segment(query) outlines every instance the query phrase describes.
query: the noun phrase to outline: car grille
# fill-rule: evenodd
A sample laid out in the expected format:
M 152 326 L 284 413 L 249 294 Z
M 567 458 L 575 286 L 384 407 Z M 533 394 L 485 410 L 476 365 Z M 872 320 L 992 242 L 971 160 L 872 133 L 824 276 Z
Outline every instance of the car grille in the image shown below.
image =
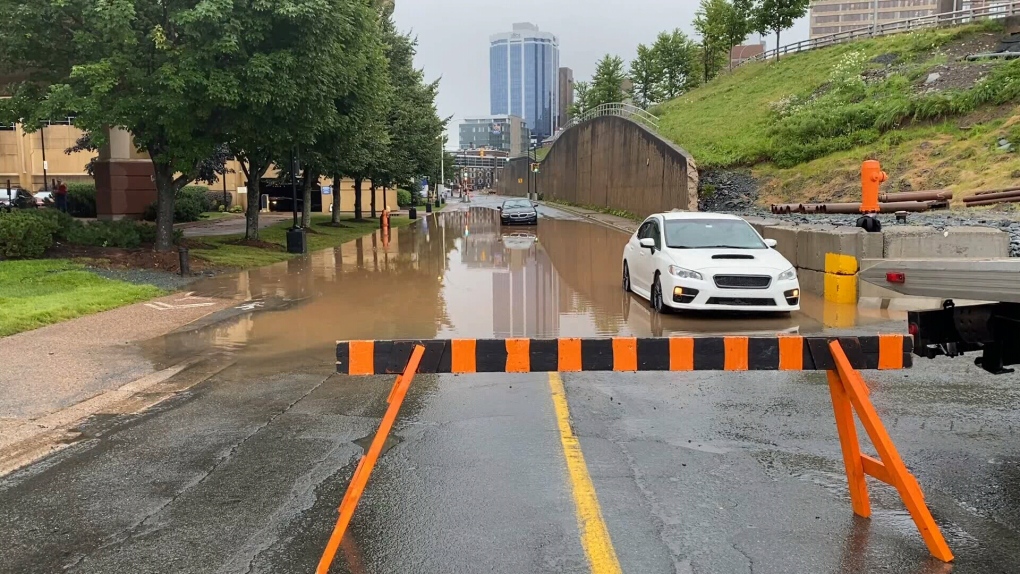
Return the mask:
M 712 297 L 708 299 L 707 304 L 712 305 L 745 306 L 776 306 L 775 300 L 770 298 L 742 298 L 720 297 Z
M 530 219 L 535 217 L 537 215 L 534 213 L 509 213 L 509 218 L 517 220 L 524 219 Z
M 769 276 L 745 275 L 716 275 L 714 279 L 716 286 L 723 289 L 766 289 L 771 285 L 772 278 Z

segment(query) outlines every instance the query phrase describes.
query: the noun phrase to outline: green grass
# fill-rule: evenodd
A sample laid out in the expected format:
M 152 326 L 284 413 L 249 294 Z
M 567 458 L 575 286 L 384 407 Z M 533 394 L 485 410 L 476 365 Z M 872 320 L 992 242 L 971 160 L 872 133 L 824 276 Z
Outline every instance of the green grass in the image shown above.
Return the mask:
M 204 246 L 191 249 L 191 254 L 218 266 L 236 268 L 249 268 L 267 265 L 287 260 L 295 256 L 286 252 L 286 232 L 292 223 L 286 221 L 263 229 L 260 233 L 260 241 L 275 244 L 276 248 L 243 245 L 235 243 L 243 239 L 242 235 L 196 238 Z M 358 223 L 350 217 L 341 218 L 341 227 L 332 227 L 326 224 L 331 221 L 330 215 L 313 215 L 311 228 L 314 232 L 308 232 L 308 252 L 333 248 L 347 242 L 369 234 L 379 229 L 379 220 L 367 219 Z M 409 225 L 411 221 L 406 216 L 391 217 L 391 227 L 397 228 Z
M 784 57 L 781 61 L 748 64 L 651 111 L 660 116 L 660 132 L 692 153 L 700 169 L 746 167 L 769 182 L 765 192 L 770 199 L 825 199 L 859 195 L 858 170 L 863 159 L 879 159 L 894 182 L 909 180 L 914 189 L 949 187 L 959 191 L 1003 184 L 1020 165 L 1014 165 L 1015 154 L 1005 156 L 995 149 L 998 138 L 1016 136 L 1020 141 L 1015 106 L 1020 100 L 1020 62 L 990 63 L 983 82 L 964 84 L 960 89 L 929 93 L 918 88 L 933 68 L 951 61 L 959 68 L 974 65 L 957 60 L 977 42 L 988 41 L 1002 34 L 1001 23 L 987 22 L 968 26 L 920 31 L 864 40 Z
M 637 222 L 643 221 L 644 218 L 630 212 L 620 209 L 609 208 L 605 206 L 585 205 L 581 205 L 562 200 L 554 199 L 546 200 L 548 203 L 557 204 L 569 207 L 575 207 L 628 219 Z
M 227 212 L 211 211 L 213 212 L 203 212 L 200 216 L 200 221 L 213 221 L 230 217 L 243 217 L 243 214 L 238 214 Z
M 84 270 L 82 266 L 66 260 L 29 260 L 25 261 L 0 261 L 0 336 L 5 336 L 86 315 L 149 299 L 164 293 L 154 286 L 137 285 L 103 278 Z

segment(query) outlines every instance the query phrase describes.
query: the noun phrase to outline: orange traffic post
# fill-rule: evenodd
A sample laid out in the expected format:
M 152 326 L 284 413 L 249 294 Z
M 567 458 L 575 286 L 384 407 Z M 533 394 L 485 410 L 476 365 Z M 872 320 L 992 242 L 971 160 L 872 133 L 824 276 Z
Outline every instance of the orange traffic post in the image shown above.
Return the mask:
M 866 384 L 858 371 L 852 365 L 839 342 L 831 341 L 829 346 L 836 370 L 829 371 L 829 381 L 836 421 L 847 473 L 852 504 L 855 513 L 863 517 L 870 517 L 870 507 L 864 475 L 869 475 L 896 488 L 931 554 L 936 558 L 945 562 L 953 561 L 953 555 L 924 500 L 924 496 L 916 479 L 907 469 L 870 399 Z M 878 459 L 861 454 L 853 418 L 855 410 L 879 455 Z
M 390 396 L 390 402 L 377 432 L 365 456 L 360 460 L 339 508 L 339 517 L 316 570 L 316 574 L 327 574 L 343 539 L 344 535 L 362 495 L 387 438 L 394 424 L 400 408 L 424 354 L 425 347 L 416 345 L 407 366 L 395 385 Z
M 862 163 L 861 175 L 862 183 L 862 201 L 860 211 L 866 214 L 880 213 L 879 198 L 879 192 L 880 184 L 887 180 L 887 174 L 882 170 L 879 162 L 875 160 L 868 160 Z

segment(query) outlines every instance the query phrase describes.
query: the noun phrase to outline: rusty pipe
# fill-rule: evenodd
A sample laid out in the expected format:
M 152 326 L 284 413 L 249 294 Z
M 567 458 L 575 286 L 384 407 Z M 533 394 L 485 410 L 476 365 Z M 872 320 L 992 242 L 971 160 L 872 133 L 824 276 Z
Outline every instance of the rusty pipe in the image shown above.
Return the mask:
M 932 206 L 930 202 L 912 201 L 879 203 L 880 213 L 895 213 L 896 211 L 919 212 L 928 211 Z M 831 203 L 829 204 L 821 204 L 821 213 L 836 214 L 856 214 L 861 213 L 861 203 Z
M 1020 203 L 1020 194 L 1015 196 L 995 199 L 992 199 L 974 201 L 967 203 L 967 207 L 972 207 L 994 205 L 1004 203 Z
M 965 204 L 971 204 L 978 201 L 983 201 L 997 199 L 1005 199 L 1020 196 L 1020 190 L 1015 191 L 990 193 L 968 197 L 963 200 Z
M 1020 187 L 1015 187 L 1011 188 L 1003 188 L 999 190 L 981 190 L 973 193 L 976 196 L 988 196 L 992 194 L 1003 194 L 1011 192 L 1020 192 Z M 968 201 L 965 197 L 963 201 Z
M 879 199 L 881 203 L 887 203 L 909 201 L 927 201 L 932 200 L 939 201 L 953 199 L 953 192 L 946 190 L 928 190 L 926 191 L 916 191 L 888 193 L 880 194 Z

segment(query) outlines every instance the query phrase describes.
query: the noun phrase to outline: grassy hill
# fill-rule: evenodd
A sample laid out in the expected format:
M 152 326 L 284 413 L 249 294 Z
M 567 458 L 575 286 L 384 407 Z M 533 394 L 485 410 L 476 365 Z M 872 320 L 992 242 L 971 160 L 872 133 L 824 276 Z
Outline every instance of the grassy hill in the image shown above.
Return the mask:
M 692 153 L 701 169 L 749 168 L 762 183 L 761 202 L 860 198 L 859 167 L 864 159 L 880 159 L 891 180 L 885 190 L 950 188 L 957 192 L 957 201 L 969 191 L 1017 184 L 1020 177 L 1020 154 L 999 149 L 1003 138 L 1020 148 L 1020 60 L 968 62 L 964 56 L 993 49 L 1002 37 L 1002 23 L 990 22 L 963 27 L 927 30 L 855 42 L 784 57 L 781 61 L 750 64 L 723 75 L 708 84 L 651 111 L 660 116 L 660 132 Z

